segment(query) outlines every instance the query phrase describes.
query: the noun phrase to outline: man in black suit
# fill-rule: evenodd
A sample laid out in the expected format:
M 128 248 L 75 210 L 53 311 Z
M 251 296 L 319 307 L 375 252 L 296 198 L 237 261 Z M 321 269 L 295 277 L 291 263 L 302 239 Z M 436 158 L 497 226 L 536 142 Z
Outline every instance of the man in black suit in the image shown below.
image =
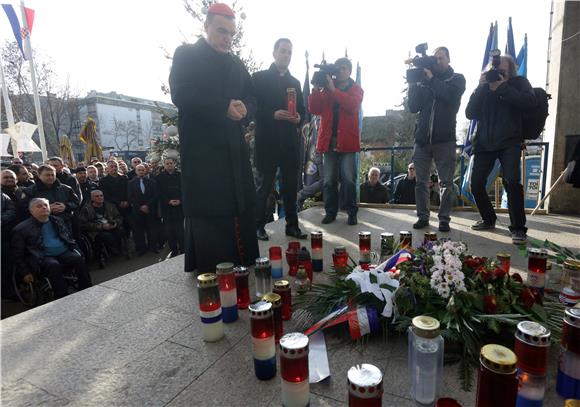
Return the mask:
M 164 231 L 171 250 L 171 256 L 173 257 L 184 251 L 184 218 L 182 205 L 181 180 L 181 175 L 180 171 L 176 170 L 176 164 L 175 159 L 169 157 L 164 159 L 164 170 L 156 178 L 159 196 L 160 207 L 163 220 Z
M 147 248 L 153 252 L 159 253 L 157 246 L 157 210 L 158 196 L 156 182 L 151 179 L 146 177 L 146 170 L 144 165 L 140 164 L 135 169 L 136 173 L 136 177 L 131 180 L 128 185 L 128 199 L 132 209 L 133 223 L 133 236 L 136 248 L 139 255 L 143 255 L 147 252 Z
M 286 235 L 301 239 L 307 238 L 299 228 L 297 212 L 297 190 L 298 186 L 300 134 L 299 130 L 305 111 L 300 84 L 298 80 L 289 73 L 288 68 L 292 54 L 292 42 L 286 38 L 281 38 L 275 42 L 273 54 L 274 61 L 268 70 L 261 71 L 254 74 L 253 80 L 257 102 L 255 146 L 255 160 L 258 173 L 256 216 L 257 238 L 261 240 L 269 240 L 264 228 L 266 221 L 266 203 L 274 185 L 277 169 L 280 168 L 281 178 L 281 193 L 283 200 L 286 219 Z M 293 93 L 294 97 L 293 107 L 289 99 L 289 93 Z

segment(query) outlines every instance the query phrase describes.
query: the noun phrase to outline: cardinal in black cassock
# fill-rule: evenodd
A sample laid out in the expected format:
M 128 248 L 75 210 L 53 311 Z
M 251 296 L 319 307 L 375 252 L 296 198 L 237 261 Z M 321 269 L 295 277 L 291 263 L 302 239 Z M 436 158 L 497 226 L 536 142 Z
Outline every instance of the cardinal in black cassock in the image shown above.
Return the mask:
M 176 49 L 169 79 L 172 100 L 178 109 L 178 121 L 182 174 L 183 208 L 185 219 L 185 272 L 214 272 L 219 262 L 230 262 L 247 266 L 252 264 L 259 255 L 254 215 L 255 191 L 247 146 L 243 137 L 243 125 L 255 109 L 250 75 L 241 60 L 230 53 L 235 27 L 234 13 L 227 5 L 216 3 L 209 8 L 205 25 L 207 37 L 201 38 L 194 44 L 182 45 Z

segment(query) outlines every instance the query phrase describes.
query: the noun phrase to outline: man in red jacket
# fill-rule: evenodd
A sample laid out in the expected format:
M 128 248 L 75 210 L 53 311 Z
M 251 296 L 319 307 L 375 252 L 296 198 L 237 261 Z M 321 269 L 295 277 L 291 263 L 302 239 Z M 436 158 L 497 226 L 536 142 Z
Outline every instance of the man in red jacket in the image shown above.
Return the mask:
M 309 109 L 312 114 L 321 116 L 319 134 L 317 142 L 317 151 L 323 153 L 324 175 L 323 193 L 326 213 L 321 223 L 326 224 L 333 222 L 336 218 L 338 210 L 338 179 L 341 179 L 341 188 L 344 192 L 346 209 L 348 214 L 348 225 L 357 225 L 356 179 L 357 175 L 355 160 L 355 156 L 360 150 L 360 139 L 359 118 L 363 95 L 363 90 L 350 77 L 352 70 L 352 63 L 346 58 L 340 58 L 335 63 L 340 70 L 334 79 L 327 75 L 327 84 L 323 89 L 314 84 L 314 89 L 309 98 Z

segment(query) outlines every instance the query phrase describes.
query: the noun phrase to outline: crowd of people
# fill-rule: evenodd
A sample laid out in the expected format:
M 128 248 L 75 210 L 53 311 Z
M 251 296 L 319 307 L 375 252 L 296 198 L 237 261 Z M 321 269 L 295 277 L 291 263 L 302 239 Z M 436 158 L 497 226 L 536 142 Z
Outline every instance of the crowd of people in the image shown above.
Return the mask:
M 2 213 L 2 298 L 15 298 L 13 275 L 17 281 L 31 282 L 43 275 L 49 279 L 56 299 L 68 293 L 65 275 L 68 270 L 74 271 L 80 289 L 92 286 L 88 270 L 89 252 L 100 268 L 104 268 L 108 256 L 128 256 L 134 250 L 139 257 L 149 252 L 159 253 L 166 241 L 172 257 L 184 252 L 183 213 L 181 206 L 181 176 L 174 158 L 165 158 L 162 166 L 153 166 L 135 156 L 131 161 L 131 170 L 121 158 L 111 157 L 105 164 L 95 159 L 86 167 L 68 168 L 60 157 L 52 157 L 40 166 L 15 158 L 12 164 L 1 171 Z

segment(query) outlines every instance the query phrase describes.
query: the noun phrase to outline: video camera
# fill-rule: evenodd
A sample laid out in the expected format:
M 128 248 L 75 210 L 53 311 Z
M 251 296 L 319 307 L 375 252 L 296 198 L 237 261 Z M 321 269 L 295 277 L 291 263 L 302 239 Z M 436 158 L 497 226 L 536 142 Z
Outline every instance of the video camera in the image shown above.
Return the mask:
M 490 56 L 492 57 L 492 66 L 485 74 L 486 81 L 489 83 L 497 82 L 497 81 L 501 80 L 501 72 L 499 66 L 501 63 L 501 52 L 499 49 L 495 49 L 490 52 Z
M 326 63 L 326 61 L 322 61 L 321 64 L 315 64 L 314 67 L 320 69 L 314 73 L 311 82 L 312 84 L 321 88 L 325 88 L 327 85 L 327 81 L 326 77 L 327 75 L 334 79 L 338 75 L 339 71 L 339 67 L 332 63 Z
M 428 43 L 423 43 L 415 46 L 415 51 L 419 54 L 413 58 L 406 61 L 406 63 L 412 64 L 415 68 L 408 69 L 406 73 L 406 79 L 408 83 L 417 83 L 423 81 L 425 78 L 424 68 L 425 69 L 433 70 L 433 67 L 437 64 L 437 60 L 435 56 L 427 56 L 426 52 L 428 48 Z

